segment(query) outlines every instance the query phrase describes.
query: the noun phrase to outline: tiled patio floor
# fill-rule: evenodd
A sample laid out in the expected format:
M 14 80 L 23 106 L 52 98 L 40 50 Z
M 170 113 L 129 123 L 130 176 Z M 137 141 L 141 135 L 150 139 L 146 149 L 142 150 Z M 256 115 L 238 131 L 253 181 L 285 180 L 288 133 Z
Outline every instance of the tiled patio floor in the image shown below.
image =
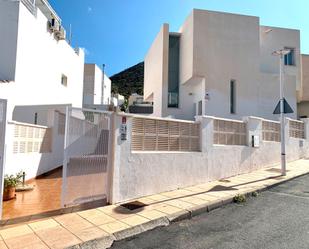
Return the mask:
M 118 205 L 112 205 L 79 212 L 61 215 L 54 217 L 11 227 L 7 226 L 0 230 L 0 248 L 18 249 L 25 248 L 65 248 L 86 242 L 95 240 L 97 244 L 96 248 L 108 248 L 114 240 L 119 240 L 156 227 L 162 225 L 168 225 L 170 221 L 182 216 L 189 217 L 212 209 L 230 201 L 237 194 L 243 194 L 262 189 L 298 176 L 309 173 L 309 160 L 299 160 L 288 164 L 288 169 L 287 176 L 282 177 L 278 172 L 279 166 L 274 167 L 272 170 L 268 169 L 263 169 L 250 173 L 229 178 L 224 181 L 214 181 L 185 188 L 153 195 L 136 200 L 149 206 L 132 211 Z
M 60 201 L 62 178 L 61 179 L 62 170 L 60 169 L 47 176 L 27 182 L 28 185 L 34 185 L 34 189 L 30 191 L 18 192 L 16 194 L 16 199 L 11 200 L 3 202 L 3 220 L 12 219 L 44 213 L 55 210 L 60 209 L 61 205 Z

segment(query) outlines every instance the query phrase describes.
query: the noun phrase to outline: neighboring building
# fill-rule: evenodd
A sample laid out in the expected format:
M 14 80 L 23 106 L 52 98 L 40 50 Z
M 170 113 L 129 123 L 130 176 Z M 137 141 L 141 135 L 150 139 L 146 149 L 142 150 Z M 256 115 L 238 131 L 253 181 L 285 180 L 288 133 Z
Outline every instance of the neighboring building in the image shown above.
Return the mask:
M 309 55 L 303 55 L 301 56 L 301 60 L 302 68 L 301 66 L 302 73 L 302 77 L 301 90 L 299 94 L 298 109 L 298 116 L 304 118 L 304 117 L 308 118 L 309 116 Z
M 84 75 L 83 98 L 83 106 L 89 108 L 95 106 L 97 107 L 101 105 L 106 106 L 110 105 L 111 101 L 111 81 L 102 71 L 97 65 L 93 64 L 85 64 L 84 69 Z
M 112 94 L 111 102 L 115 107 L 123 105 L 125 101 L 125 97 L 123 95 L 116 93 L 118 94 Z
M 248 16 L 194 9 L 183 25 L 177 33 L 170 32 L 168 24 L 164 24 L 152 45 L 145 59 L 144 96 L 146 101 L 154 102 L 154 116 L 164 117 L 171 116 L 182 119 L 194 119 L 194 115 L 207 115 L 237 119 L 252 115 L 272 119 L 278 119 L 278 115 L 272 115 L 273 111 L 279 100 L 279 58 L 272 55 L 275 50 L 286 48 L 290 48 L 292 52 L 285 57 L 285 97 L 295 112 L 289 117 L 296 118 L 297 104 L 296 92 L 300 90 L 301 85 L 300 56 L 300 32 L 297 30 L 260 26 L 259 17 Z
M 29 120 L 40 120 L 40 117 L 34 117 L 39 114 L 34 109 L 32 112 L 30 107 L 35 105 L 42 106 L 42 110 L 47 108 L 48 105 L 56 105 L 71 104 L 77 107 L 82 107 L 83 86 L 84 52 L 80 49 L 74 50 L 65 39 L 65 31 L 61 25 L 61 20 L 46 0 L 35 0 L 6 1 L 0 0 L 0 32 L 1 36 L 0 49 L 0 98 L 8 99 L 8 119 L 13 119 L 21 122 L 19 114 L 23 111 L 21 106 L 27 106 L 27 109 L 32 117 L 28 117 Z M 13 115 L 16 105 L 20 108 Z
M 153 112 L 153 103 L 151 102 L 144 101 L 144 97 L 143 96 L 136 93 L 135 93 L 130 96 L 128 101 L 129 109 L 129 113 L 144 114 L 152 114 Z

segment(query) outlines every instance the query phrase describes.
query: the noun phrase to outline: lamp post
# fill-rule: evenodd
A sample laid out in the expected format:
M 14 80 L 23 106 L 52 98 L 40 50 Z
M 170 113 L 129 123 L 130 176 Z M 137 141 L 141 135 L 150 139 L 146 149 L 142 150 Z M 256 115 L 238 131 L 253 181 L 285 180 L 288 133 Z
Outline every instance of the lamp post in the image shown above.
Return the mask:
M 272 55 L 277 56 L 279 56 L 280 60 L 280 116 L 281 136 L 281 172 L 282 176 L 286 176 L 286 163 L 285 144 L 285 127 L 284 108 L 284 91 L 283 66 L 284 56 L 290 53 L 291 51 L 287 49 L 282 49 L 276 51 L 272 53 Z

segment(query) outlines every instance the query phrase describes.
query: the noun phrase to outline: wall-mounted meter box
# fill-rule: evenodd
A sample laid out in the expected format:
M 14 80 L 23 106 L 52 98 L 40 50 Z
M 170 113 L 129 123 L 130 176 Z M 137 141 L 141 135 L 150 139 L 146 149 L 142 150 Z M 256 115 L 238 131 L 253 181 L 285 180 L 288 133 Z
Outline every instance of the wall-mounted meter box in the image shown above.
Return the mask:
M 256 147 L 255 148 L 260 146 L 260 140 L 258 135 L 252 135 L 252 147 Z

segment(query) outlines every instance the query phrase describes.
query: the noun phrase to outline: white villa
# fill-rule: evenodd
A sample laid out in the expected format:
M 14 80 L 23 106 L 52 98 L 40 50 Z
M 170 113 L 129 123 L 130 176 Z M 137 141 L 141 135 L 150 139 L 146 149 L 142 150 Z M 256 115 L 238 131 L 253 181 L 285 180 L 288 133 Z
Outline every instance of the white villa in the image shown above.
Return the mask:
M 41 0 L 33 1 L 29 0 L 15 1 L 8 1 L 0 0 L 0 31 L 1 35 L 0 52 L 0 98 L 8 100 L 8 119 L 20 121 L 29 121 L 27 120 L 19 120 L 19 116 L 14 114 L 14 109 L 19 106 L 70 104 L 82 108 L 83 84 L 84 54 L 83 50 L 79 49 L 74 50 L 68 43 L 66 39 L 65 31 L 61 25 L 61 20 L 46 0 Z M 26 108 L 34 121 L 36 111 L 31 112 Z
M 154 102 L 154 116 L 193 120 L 195 115 L 205 115 L 236 119 L 240 119 L 244 116 L 252 115 L 270 119 L 277 119 L 273 112 L 279 100 L 279 58 L 272 55 L 274 51 L 285 48 L 291 50 L 290 54 L 286 55 L 284 59 L 285 67 L 285 97 L 294 111 L 289 117 L 296 118 L 297 114 L 297 96 L 301 95 L 302 86 L 300 44 L 300 30 L 295 30 L 275 27 L 261 26 L 259 17 L 241 15 L 194 9 L 178 32 L 170 32 L 168 24 L 164 24 L 148 52 L 145 59 L 145 69 L 144 96 L 146 101 Z

